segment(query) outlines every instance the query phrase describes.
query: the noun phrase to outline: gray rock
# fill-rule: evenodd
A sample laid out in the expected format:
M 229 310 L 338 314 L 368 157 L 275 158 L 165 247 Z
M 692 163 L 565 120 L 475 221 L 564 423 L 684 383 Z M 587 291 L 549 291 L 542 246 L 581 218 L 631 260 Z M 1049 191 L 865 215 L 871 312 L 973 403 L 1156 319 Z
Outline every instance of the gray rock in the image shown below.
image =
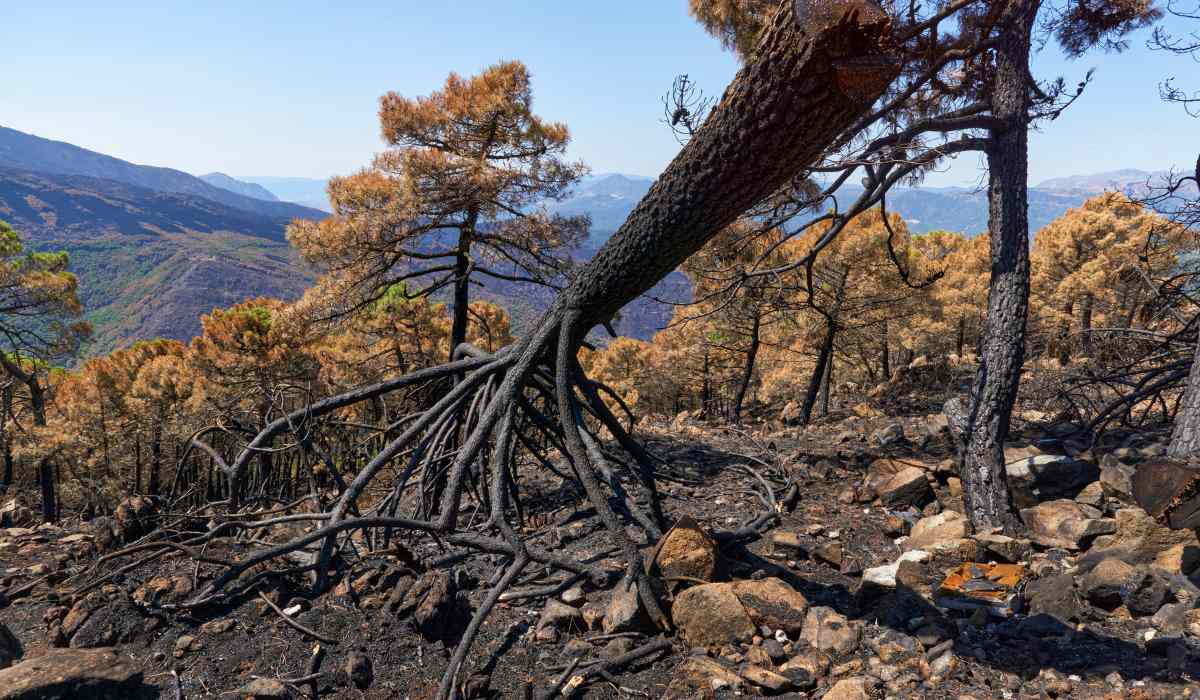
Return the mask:
M 861 638 L 861 624 L 850 620 L 830 608 L 820 606 L 809 609 L 801 634 L 801 639 L 808 642 L 813 648 L 838 655 L 846 655 L 857 649 Z
M 904 441 L 905 437 L 903 426 L 898 423 L 890 423 L 874 432 L 870 437 L 870 441 L 874 444 L 883 447 L 891 446 Z
M 1092 603 L 1100 607 L 1111 610 L 1121 605 L 1128 593 L 1137 586 L 1146 573 L 1114 557 L 1102 561 L 1081 579 L 1081 589 L 1086 598 Z
M 555 599 L 547 599 L 537 625 L 538 628 L 550 627 L 561 630 L 584 629 L 583 616 L 580 610 Z
M 136 667 L 123 655 L 110 648 L 97 649 L 51 649 L 41 656 L 29 659 L 0 671 L 0 700 L 66 700 L 70 698 L 86 698 L 90 700 L 126 700 L 137 697 L 144 697 L 149 689 L 142 683 L 142 671 Z
M 1107 454 L 1101 458 L 1099 482 L 1106 497 L 1112 499 L 1127 503 L 1133 503 L 1133 479 L 1136 469 L 1132 466 L 1121 462 L 1115 455 Z
M 1031 507 L 1041 501 L 1074 496 L 1085 486 L 1099 478 L 1100 472 L 1095 463 L 1064 455 L 1040 454 L 1008 463 L 1006 467 L 1010 489 L 1017 507 Z
M 632 632 L 645 631 L 651 629 L 651 622 L 640 601 L 636 584 L 622 581 L 617 584 L 610 594 L 609 602 L 605 610 L 603 621 L 603 629 L 605 633 Z
M 1045 614 L 1064 622 L 1078 620 L 1080 616 L 1080 603 L 1074 587 L 1075 582 L 1074 577 L 1068 574 L 1058 574 L 1037 579 L 1027 584 L 1025 594 L 1029 615 Z
M 1117 524 L 1115 520 L 1101 518 L 1100 512 L 1094 508 L 1064 499 L 1058 499 L 1020 510 L 1021 517 L 1030 530 L 1034 541 L 1046 547 L 1059 547 L 1072 550 L 1078 550 L 1100 535 L 1112 533 L 1117 530 Z

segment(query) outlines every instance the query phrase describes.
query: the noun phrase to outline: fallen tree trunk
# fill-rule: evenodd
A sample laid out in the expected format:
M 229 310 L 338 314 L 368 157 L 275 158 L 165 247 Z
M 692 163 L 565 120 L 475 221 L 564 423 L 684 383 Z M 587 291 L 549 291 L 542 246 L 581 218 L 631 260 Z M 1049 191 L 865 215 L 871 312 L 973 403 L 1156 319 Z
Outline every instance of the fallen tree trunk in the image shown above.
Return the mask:
M 315 564 L 317 588 L 325 588 L 335 555 L 355 529 L 388 528 L 478 548 L 486 546 L 509 555 L 512 561 L 474 616 L 444 676 L 439 698 L 452 696 L 456 676 L 483 618 L 528 562 L 539 561 L 577 572 L 587 568 L 534 551 L 508 521 L 510 505 L 517 499 L 517 445 L 529 445 L 527 431 L 533 431 L 563 455 L 594 510 L 625 558 L 625 585 L 635 585 L 644 607 L 661 626 L 668 626 L 635 546 L 609 499 L 654 541 L 665 527 L 657 505 L 652 458 L 626 433 L 580 368 L 576 356 L 586 334 L 659 281 L 744 212 L 774 193 L 811 165 L 866 112 L 899 72 L 891 53 L 890 19 L 869 0 L 785 1 L 762 34 L 759 45 L 707 119 L 612 238 L 575 277 L 525 339 L 498 353 L 423 371 L 430 380 L 460 372 L 462 376 L 425 411 L 415 416 L 355 475 L 328 513 L 303 516 L 320 524 L 319 530 L 235 563 L 196 594 L 188 606 L 212 602 L 248 569 L 320 542 Z M 389 389 L 382 386 L 327 400 L 267 427 L 226 470 L 238 490 L 255 452 L 271 444 L 270 435 L 291 429 L 300 445 L 307 430 L 304 423 Z M 425 479 L 436 480 L 440 503 L 430 519 L 396 517 L 405 490 L 424 487 Z M 477 491 L 488 517 L 473 529 L 498 533 L 503 543 L 461 532 L 459 517 L 467 480 L 484 486 Z M 624 490 L 596 429 L 596 424 L 605 426 L 637 464 L 627 466 L 639 491 L 633 496 Z M 389 464 L 402 465 L 388 496 L 356 516 L 359 498 Z M 535 454 L 539 464 L 554 469 L 547 458 Z

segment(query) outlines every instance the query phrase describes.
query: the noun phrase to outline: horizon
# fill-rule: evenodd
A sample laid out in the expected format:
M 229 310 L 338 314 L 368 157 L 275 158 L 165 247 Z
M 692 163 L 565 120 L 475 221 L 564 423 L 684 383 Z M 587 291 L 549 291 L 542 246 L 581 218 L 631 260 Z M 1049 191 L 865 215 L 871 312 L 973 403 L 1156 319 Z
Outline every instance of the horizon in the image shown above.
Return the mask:
M 74 1 L 20 16 L 0 30 L 11 64 L 4 122 L 15 129 L 145 165 L 172 168 L 196 175 L 218 172 L 237 177 L 294 177 L 320 180 L 357 171 L 382 149 L 376 117 L 377 99 L 390 89 L 414 97 L 439 88 L 451 70 L 467 76 L 504 57 L 526 61 L 533 75 L 535 111 L 572 129 L 570 157 L 582 160 L 597 172 L 657 177 L 679 148 L 661 119 L 661 97 L 676 74 L 686 72 L 710 95 L 719 96 L 737 69 L 738 62 L 689 17 L 683 0 L 650 7 L 623 0 L 600 14 L 539 0 L 500 13 L 476 0 L 452 8 L 411 5 L 397 8 L 374 2 L 332 12 L 308 3 L 281 21 L 278 2 L 247 9 L 229 1 L 206 4 L 202 10 L 139 0 L 101 9 Z M 1096 76 L 1079 101 L 1056 120 L 1030 135 L 1030 182 L 1131 168 L 1152 172 L 1192 165 L 1176 144 L 1186 140 L 1196 123 L 1176 105 L 1160 102 L 1157 87 L 1164 79 L 1196 69 L 1192 59 L 1148 51 L 1144 29 L 1132 35 L 1125 55 L 1093 52 L 1074 62 L 1048 48 L 1034 60 L 1039 79 L 1062 75 L 1070 85 L 1095 66 Z M 926 178 L 929 187 L 975 187 L 984 171 L 978 156 L 967 156 Z M 1135 143 L 1122 136 L 1128 124 L 1154 124 Z M 457 42 L 453 39 L 475 28 L 483 35 L 476 41 Z M 570 27 L 567 38 L 539 27 Z M 340 52 L 347 44 L 364 48 L 358 55 Z M 386 49 L 395 44 L 410 47 L 402 53 Z

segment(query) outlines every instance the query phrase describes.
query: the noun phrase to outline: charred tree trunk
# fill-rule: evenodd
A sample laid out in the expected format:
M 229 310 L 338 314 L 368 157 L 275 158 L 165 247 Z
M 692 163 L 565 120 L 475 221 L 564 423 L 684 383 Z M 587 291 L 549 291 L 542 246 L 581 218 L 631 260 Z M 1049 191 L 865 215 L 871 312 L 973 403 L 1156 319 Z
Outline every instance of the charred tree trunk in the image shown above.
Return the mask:
M 891 379 L 891 375 L 889 337 L 889 329 L 887 320 L 885 318 L 882 329 L 881 366 L 882 378 L 885 383 Z
M 750 334 L 750 344 L 746 354 L 746 358 L 740 383 L 736 395 L 733 407 L 733 423 L 739 423 L 745 397 L 752 382 L 755 365 L 761 341 L 760 335 L 761 329 L 761 315 L 755 311 Z
M 1081 313 L 1081 343 L 1083 351 L 1086 357 L 1094 359 L 1095 351 L 1092 336 L 1092 322 L 1094 303 L 1094 297 L 1090 294 L 1086 294 L 1083 299 Z
M 0 437 L 3 441 L 3 475 L 0 479 L 0 492 L 6 492 L 13 482 L 14 466 L 12 452 L 12 441 L 9 432 L 9 423 L 12 416 L 13 386 L 12 381 L 5 383 L 0 392 Z
M 1200 452 L 1200 335 L 1198 335 L 1197 346 L 1178 413 L 1176 417 L 1170 442 L 1168 448 L 1168 456 L 1183 459 L 1190 457 Z
M 52 456 L 48 455 L 40 459 L 38 466 L 39 481 L 42 498 L 42 515 L 45 522 L 54 522 L 57 518 L 57 507 L 55 471 Z M 47 423 L 46 417 L 45 390 L 35 374 L 29 374 L 26 384 L 30 393 L 30 401 L 34 425 L 45 427 Z
M 812 414 L 818 400 L 821 387 L 826 374 L 826 368 L 832 360 L 832 355 L 837 328 L 836 322 L 829 318 L 826 323 L 826 332 L 818 353 L 816 364 L 811 375 L 799 418 L 799 424 L 808 425 L 811 421 Z
M 964 317 L 960 317 L 958 322 L 957 329 L 956 352 L 959 359 L 962 360 L 965 342 L 966 322 Z
M 821 416 L 828 416 L 830 409 L 831 384 L 832 380 L 835 362 L 835 355 L 831 349 L 831 353 L 826 363 L 825 370 L 820 393 L 820 398 Z
M 460 238 L 457 253 L 455 259 L 455 278 L 453 288 L 452 324 L 449 351 L 452 358 L 456 348 L 466 341 L 469 318 L 470 259 L 469 255 L 471 242 L 468 236 L 465 232 Z
M 988 302 L 987 326 L 975 385 L 969 427 L 961 473 L 968 518 L 977 532 L 997 528 L 1008 530 L 1015 526 L 1003 455 L 1003 448 L 1018 390 L 1024 356 L 1029 290 L 1029 257 L 1027 216 L 1029 67 L 1030 41 L 1037 3 L 1013 3 L 1004 19 L 995 56 L 995 77 L 992 92 L 992 112 L 1004 125 L 993 131 L 987 151 L 989 171 L 989 228 L 991 236 L 991 274 Z

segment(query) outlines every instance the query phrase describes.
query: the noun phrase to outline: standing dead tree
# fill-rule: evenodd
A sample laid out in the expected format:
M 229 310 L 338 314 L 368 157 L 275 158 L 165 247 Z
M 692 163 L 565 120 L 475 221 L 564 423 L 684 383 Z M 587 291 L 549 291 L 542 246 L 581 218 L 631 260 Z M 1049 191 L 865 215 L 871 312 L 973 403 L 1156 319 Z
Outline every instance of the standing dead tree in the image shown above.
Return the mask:
M 595 573 L 592 567 L 528 546 L 508 521 L 519 446 L 534 444 L 537 436 L 565 458 L 571 472 L 623 554 L 626 585 L 636 585 L 641 602 L 663 628 L 668 624 L 650 587 L 641 558 L 610 501 L 610 489 L 620 508 L 656 540 L 665 524 L 657 502 L 652 460 L 600 399 L 601 389 L 585 377 L 575 357 L 588 332 L 657 282 L 743 213 L 781 189 L 796 173 L 813 164 L 864 115 L 895 76 L 890 18 L 867 0 L 782 3 L 759 40 L 756 49 L 712 112 L 618 231 L 569 284 L 523 341 L 492 355 L 461 345 L 454 361 L 369 388 L 318 402 L 268 425 L 230 464 L 220 463 L 236 493 L 243 488 L 248 463 L 276 438 L 347 406 L 394 391 L 462 375 L 431 407 L 400 420 L 394 437 L 352 478 L 328 512 L 280 516 L 287 520 L 311 520 L 320 527 L 289 542 L 253 553 L 227 566 L 185 605 L 194 608 L 235 592 L 240 577 L 249 570 L 311 546 L 319 547 L 310 566 L 319 588 L 326 587 L 334 561 L 352 531 L 383 528 L 436 537 L 442 542 L 507 555 L 511 563 L 475 612 L 445 672 L 438 697 L 452 697 L 458 672 L 481 624 L 505 590 L 531 561 L 578 573 Z M 396 514 L 407 489 L 442 472 L 445 479 L 436 519 L 404 518 Z M 460 523 L 468 483 L 481 485 L 476 491 L 488 514 L 483 524 L 466 531 Z M 386 497 L 368 507 L 359 500 L 390 464 L 403 464 Z M 603 426 L 632 458 L 630 465 L 603 448 L 595 425 Z M 613 465 L 632 472 L 642 504 L 625 493 Z M 216 535 L 211 531 L 190 540 L 162 544 L 162 549 L 193 546 Z M 228 522 L 218 530 L 261 528 L 274 521 Z M 554 469 L 548 456 L 534 450 L 535 462 Z

